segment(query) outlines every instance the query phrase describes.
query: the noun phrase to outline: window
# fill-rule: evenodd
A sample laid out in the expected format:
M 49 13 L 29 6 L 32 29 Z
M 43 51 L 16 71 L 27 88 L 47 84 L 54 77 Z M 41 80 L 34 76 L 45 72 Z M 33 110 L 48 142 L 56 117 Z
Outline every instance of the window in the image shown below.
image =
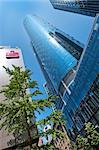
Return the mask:
M 99 110 L 95 115 L 95 117 L 99 123 Z
M 97 123 L 96 119 L 93 117 L 92 117 L 90 121 L 94 124 L 92 125 L 96 125 Z
M 85 124 L 85 119 L 83 117 L 81 113 L 78 114 L 83 124 L 84 122 Z
M 59 91 L 61 95 L 62 97 L 66 89 L 62 83 L 62 81 L 60 85 Z
M 70 53 L 77 59 L 79 60 L 81 54 L 83 50 L 83 49 L 80 45 L 76 44 L 78 42 L 74 41 L 71 37 L 68 37 L 68 35 L 64 35 L 64 33 L 56 32 L 55 33 L 49 32 L 49 35 L 55 39 L 58 43 Z M 74 49 L 74 53 L 73 51 Z
M 93 102 L 96 107 L 99 105 L 98 102 L 98 97 L 95 96 L 95 93 L 91 98 Z
M 95 109 L 96 108 L 91 98 L 90 98 L 87 103 L 88 103 L 88 104 L 90 107 L 93 113 Z
M 75 73 L 75 71 L 73 69 L 69 71 L 66 75 L 63 80 L 66 85 L 67 86 L 68 86 L 70 82 L 74 79 Z
M 79 116 L 76 116 L 76 126 L 79 131 L 81 129 L 83 124 Z

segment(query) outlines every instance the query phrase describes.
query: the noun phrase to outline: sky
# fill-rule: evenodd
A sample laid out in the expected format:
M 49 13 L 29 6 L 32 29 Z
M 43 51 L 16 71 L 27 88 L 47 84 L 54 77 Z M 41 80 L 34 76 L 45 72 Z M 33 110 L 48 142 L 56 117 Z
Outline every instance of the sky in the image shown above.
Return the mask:
M 91 30 L 94 19 L 93 17 L 86 16 L 78 14 L 71 13 L 64 11 L 54 9 L 51 4 L 49 0 L 0 0 L 0 45 L 7 45 L 13 47 L 17 47 L 21 48 L 23 54 L 25 66 L 33 72 L 32 79 L 38 81 L 40 89 L 44 94 L 44 98 L 45 94 L 44 90 L 43 85 L 45 82 L 45 80 L 39 66 L 30 43 L 30 40 L 25 30 L 23 25 L 23 21 L 26 15 L 29 14 L 35 14 L 41 17 L 66 33 L 72 36 L 76 39 L 85 44 L 86 44 L 88 37 L 89 34 Z M 39 117 L 44 117 L 51 111 L 47 109 L 47 113 L 43 114 Z M 43 96 L 42 94 L 41 99 Z

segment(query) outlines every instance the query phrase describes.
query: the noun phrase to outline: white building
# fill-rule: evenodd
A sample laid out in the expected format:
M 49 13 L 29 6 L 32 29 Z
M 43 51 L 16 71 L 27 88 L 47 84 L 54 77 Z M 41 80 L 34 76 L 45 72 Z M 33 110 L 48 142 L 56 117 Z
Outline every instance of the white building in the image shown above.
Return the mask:
M 9 80 L 9 77 L 6 72 L 4 68 L 3 67 L 3 66 L 8 67 L 11 69 L 12 67 L 12 65 L 19 66 L 24 68 L 24 65 L 22 53 L 20 49 L 18 48 L 12 48 L 5 46 L 0 46 L 0 91 L 1 91 L 3 87 L 1 86 L 8 84 Z M 6 131 L 3 129 L 1 130 L 0 131 L 0 150 L 2 150 L 7 148 L 11 145 L 8 145 L 9 140 L 14 137 L 11 135 L 7 135 Z M 4 100 L 4 98 L 3 94 L 0 94 L 0 101 Z

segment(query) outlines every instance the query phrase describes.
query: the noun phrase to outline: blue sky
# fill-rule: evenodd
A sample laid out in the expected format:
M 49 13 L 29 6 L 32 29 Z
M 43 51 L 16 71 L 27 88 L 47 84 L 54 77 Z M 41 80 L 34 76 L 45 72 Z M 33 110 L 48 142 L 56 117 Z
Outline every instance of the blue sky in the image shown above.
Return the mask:
M 41 91 L 44 92 L 43 88 L 42 84 L 43 85 L 45 81 L 32 49 L 29 38 L 25 30 L 23 25 L 23 21 L 26 15 L 29 14 L 35 14 L 42 17 L 43 18 L 58 28 L 62 30 L 66 33 L 72 36 L 76 39 L 80 41 L 85 44 L 86 44 L 88 37 L 89 33 L 90 33 L 94 18 L 82 15 L 76 14 L 71 13 L 58 10 L 55 10 L 50 3 L 50 1 L 48 0 L 0 0 L 0 45 L 9 45 L 12 47 L 16 47 L 16 46 L 21 48 L 24 58 L 25 66 L 30 69 L 33 72 L 32 79 L 37 80 L 39 84 Z M 44 117 L 47 114 L 43 114 Z

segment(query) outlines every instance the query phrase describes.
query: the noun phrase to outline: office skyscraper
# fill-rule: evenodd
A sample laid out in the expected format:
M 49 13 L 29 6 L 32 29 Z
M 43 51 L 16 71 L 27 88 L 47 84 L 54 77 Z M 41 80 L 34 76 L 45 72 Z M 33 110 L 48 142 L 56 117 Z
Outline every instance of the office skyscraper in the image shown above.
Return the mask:
M 57 9 L 67 11 L 81 14 L 90 16 L 94 16 L 92 17 L 96 16 L 97 13 L 99 13 L 99 0 L 50 0 L 50 1 L 55 9 Z
M 83 128 L 85 123 L 89 121 L 93 123 L 95 126 L 99 125 L 99 97 L 98 93 L 99 87 L 99 15 L 97 15 L 91 32 L 89 36 L 88 41 L 85 47 L 78 65 L 77 68 L 76 74 L 73 82 L 70 87 L 71 94 L 69 95 L 66 91 L 64 98 L 65 99 L 67 104 L 64 109 L 65 117 L 66 115 L 67 125 L 68 129 L 70 129 L 70 134 L 72 134 L 72 128 L 75 133 L 75 134 L 82 131 Z
M 27 16 L 24 21 L 24 25 L 30 37 L 31 42 L 35 53 L 42 70 L 44 75 L 47 82 L 47 86 L 50 92 L 56 94 L 60 95 L 62 98 L 61 92 L 62 88 L 60 88 L 61 84 L 65 84 L 63 83 L 66 82 L 66 87 L 68 91 L 68 86 L 71 82 L 75 74 L 75 72 L 77 65 L 79 61 L 80 56 L 83 50 L 83 45 L 77 41 L 73 38 L 59 30 L 54 27 L 48 23 L 36 16 Z M 64 100 L 63 102 L 61 98 L 57 104 L 57 108 L 62 108 Z
M 99 47 L 98 43 L 99 35 L 99 15 L 97 15 L 91 32 L 86 45 L 83 52 L 82 53 L 83 47 L 80 43 L 76 41 L 72 38 L 56 28 L 37 17 L 35 16 L 27 16 L 24 22 L 25 27 L 29 35 L 35 52 L 38 60 L 46 79 L 47 83 L 45 86 L 51 91 L 54 91 L 51 93 L 56 93 L 60 96 L 60 100 L 57 104 L 57 108 L 63 109 L 64 116 L 66 119 L 66 125 L 70 136 L 74 136 L 78 134 L 79 132 L 83 132 L 82 130 L 84 126 L 84 123 L 90 121 L 95 125 L 99 125 L 99 107 L 98 86 L 99 78 L 98 74 L 99 70 L 98 60 L 99 56 Z

